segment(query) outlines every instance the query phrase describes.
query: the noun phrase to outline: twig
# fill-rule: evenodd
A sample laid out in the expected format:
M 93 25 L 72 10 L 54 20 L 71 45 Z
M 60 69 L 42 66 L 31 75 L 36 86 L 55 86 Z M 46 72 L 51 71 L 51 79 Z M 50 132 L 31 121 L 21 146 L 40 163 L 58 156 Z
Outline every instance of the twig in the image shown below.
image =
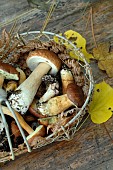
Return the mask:
M 32 13 L 37 13 L 35 12 L 39 10 L 36 8 L 34 9 L 32 9 L 27 11 L 20 15 L 18 15 L 18 16 L 7 21 L 2 23 L 0 23 L 0 28 L 1 28 L 8 25 L 13 23 L 13 22 L 18 20 L 24 16 L 27 16 L 31 14 Z
M 105 129 L 107 134 L 111 140 L 112 144 L 113 142 L 113 140 L 104 122 L 103 125 Z
M 97 45 L 94 32 L 93 19 L 93 15 L 92 6 L 90 10 L 91 18 L 91 24 L 92 34 L 95 46 L 97 49 Z
M 17 23 L 17 20 L 15 20 L 14 23 L 11 28 L 9 32 L 10 34 L 11 36 L 14 31 Z
M 87 30 L 88 24 L 90 20 L 91 15 L 90 11 L 88 17 L 86 24 L 85 31 Z
M 41 34 L 45 29 L 53 13 L 55 9 L 57 4 L 56 0 L 53 0 L 53 1 L 52 5 L 51 5 L 48 13 L 43 25 L 41 31 L 40 30 Z
M 84 124 L 88 119 L 89 118 L 89 114 L 88 114 L 84 121 L 82 123 L 77 129 L 78 132 Z

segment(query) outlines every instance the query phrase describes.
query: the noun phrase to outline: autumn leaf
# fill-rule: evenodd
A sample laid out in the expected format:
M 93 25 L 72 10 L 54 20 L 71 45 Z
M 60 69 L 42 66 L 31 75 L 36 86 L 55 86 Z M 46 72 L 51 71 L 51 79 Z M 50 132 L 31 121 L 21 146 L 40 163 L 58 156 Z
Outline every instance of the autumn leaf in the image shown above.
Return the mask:
M 64 33 L 65 37 L 79 48 L 80 48 L 80 50 L 84 55 L 87 61 L 89 62 L 91 58 L 93 58 L 92 54 L 89 54 L 86 50 L 86 42 L 85 38 L 82 37 L 79 33 L 72 30 L 69 30 Z M 70 52 L 70 56 L 73 58 L 77 58 L 78 60 L 78 57 L 72 52 L 74 51 Z
M 105 122 L 112 116 L 113 110 L 113 88 L 103 81 L 103 82 L 100 83 L 95 85 L 94 90 L 93 97 L 92 95 L 92 100 L 89 106 L 89 113 L 91 117 L 91 120 L 95 123 L 100 124 Z
M 59 44 L 63 42 L 62 41 L 59 37 L 55 36 L 54 35 L 53 39 L 55 42 Z M 62 33 L 59 33 L 60 36 L 62 36 Z
M 84 55 L 86 60 L 89 62 L 91 58 L 93 58 L 92 54 L 89 54 L 86 50 L 86 42 L 85 38 L 82 37 L 79 33 L 72 30 L 69 30 L 65 32 L 64 35 L 66 39 L 67 39 L 79 48 L 80 48 L 80 50 Z M 82 58 L 78 58 L 78 55 L 75 54 L 74 49 L 71 44 L 70 45 L 67 41 L 63 41 L 59 39 L 59 38 L 55 36 L 54 39 L 54 40 L 56 43 L 60 43 L 64 42 L 62 43 L 67 47 L 65 48 L 70 49 L 70 57 L 75 58 L 79 60 L 83 61 Z M 61 33 L 60 34 L 61 36 Z
M 110 52 L 110 46 L 109 42 L 105 43 L 102 43 L 97 46 L 98 47 L 93 49 L 93 54 L 95 59 L 98 60 L 98 66 L 101 70 L 105 70 L 108 76 L 109 77 L 113 77 L 113 68 L 112 70 L 113 66 L 113 52 Z

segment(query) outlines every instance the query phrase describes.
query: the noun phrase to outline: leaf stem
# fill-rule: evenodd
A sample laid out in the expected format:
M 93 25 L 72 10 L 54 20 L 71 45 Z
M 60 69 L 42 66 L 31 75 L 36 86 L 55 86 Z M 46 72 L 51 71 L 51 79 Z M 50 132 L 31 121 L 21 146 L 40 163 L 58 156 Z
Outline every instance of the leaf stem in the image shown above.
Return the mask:
M 103 125 L 105 129 L 107 134 L 111 140 L 112 144 L 113 142 L 113 140 L 104 122 Z

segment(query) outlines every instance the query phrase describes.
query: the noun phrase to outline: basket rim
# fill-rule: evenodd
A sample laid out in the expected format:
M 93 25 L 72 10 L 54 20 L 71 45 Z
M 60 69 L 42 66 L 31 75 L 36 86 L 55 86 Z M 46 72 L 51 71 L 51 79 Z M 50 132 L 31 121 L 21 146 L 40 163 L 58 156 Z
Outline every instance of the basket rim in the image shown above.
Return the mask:
M 85 68 L 87 73 L 89 77 L 89 83 L 90 81 L 89 85 L 89 88 L 87 97 L 83 105 L 78 113 L 63 127 L 67 127 L 73 123 L 81 114 L 83 110 L 84 110 L 88 103 L 90 99 L 91 94 L 93 89 L 94 83 L 92 72 L 91 66 L 90 65 L 86 60 L 84 55 L 77 46 L 63 36 L 60 35 L 52 32 L 46 31 L 41 31 L 43 32 L 39 31 L 27 31 L 29 32 L 20 33 L 20 35 L 22 35 L 23 37 L 23 35 L 38 34 L 43 34 L 41 35 L 45 34 L 55 36 L 66 41 L 67 42 L 73 47 L 75 52 L 77 52 L 79 58 L 80 56 L 83 60 L 85 64 Z M 53 135 L 54 137 L 54 133 L 50 135 L 45 139 L 48 139 L 52 137 Z M 60 131 L 59 129 L 58 133 Z

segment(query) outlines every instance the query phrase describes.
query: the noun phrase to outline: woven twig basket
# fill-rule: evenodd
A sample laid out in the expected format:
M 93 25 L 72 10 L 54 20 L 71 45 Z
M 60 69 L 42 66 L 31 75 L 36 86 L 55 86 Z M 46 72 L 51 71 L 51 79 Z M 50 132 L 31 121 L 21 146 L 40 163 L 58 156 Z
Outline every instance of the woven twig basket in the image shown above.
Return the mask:
M 32 32 L 27 32 L 20 34 L 21 38 L 27 41 L 29 40 L 33 40 L 37 38 L 42 42 L 42 44 L 48 41 L 53 41 L 54 37 L 58 37 L 58 39 L 62 40 L 59 42 L 63 43 L 59 45 L 65 45 L 66 42 L 69 46 L 70 44 L 70 50 L 74 50 L 72 51 L 78 56 L 78 60 L 77 61 L 83 72 L 83 73 L 85 81 L 84 87 L 87 83 L 88 90 L 87 88 L 87 95 L 84 103 L 82 107 L 78 109 L 78 108 L 75 107 L 76 113 L 74 114 L 73 115 L 65 125 L 58 128 L 55 132 L 50 134 L 43 138 L 39 138 L 36 145 L 31 148 L 34 149 L 35 149 L 51 143 L 55 141 L 67 140 L 72 139 L 78 128 L 83 118 L 86 113 L 88 104 L 89 104 L 90 99 L 93 87 L 93 80 L 92 71 L 90 66 L 86 60 L 83 54 L 80 50 L 79 48 L 78 48 L 71 42 L 64 37 L 54 33 L 50 32 L 45 32 L 47 31 L 42 32 L 38 31 L 30 31 Z M 14 148 L 15 157 L 23 153 L 26 153 L 27 151 L 26 146 L 23 144 L 17 147 L 19 148 Z M 5 162 L 11 160 L 11 157 L 10 152 L 0 152 L 0 162 Z M 76 59 L 71 59 L 69 60 L 73 62 Z M 61 58 L 63 60 L 64 64 L 65 62 L 66 61 Z M 82 63 L 81 61 L 82 59 Z M 68 50 L 69 52 L 69 49 Z

